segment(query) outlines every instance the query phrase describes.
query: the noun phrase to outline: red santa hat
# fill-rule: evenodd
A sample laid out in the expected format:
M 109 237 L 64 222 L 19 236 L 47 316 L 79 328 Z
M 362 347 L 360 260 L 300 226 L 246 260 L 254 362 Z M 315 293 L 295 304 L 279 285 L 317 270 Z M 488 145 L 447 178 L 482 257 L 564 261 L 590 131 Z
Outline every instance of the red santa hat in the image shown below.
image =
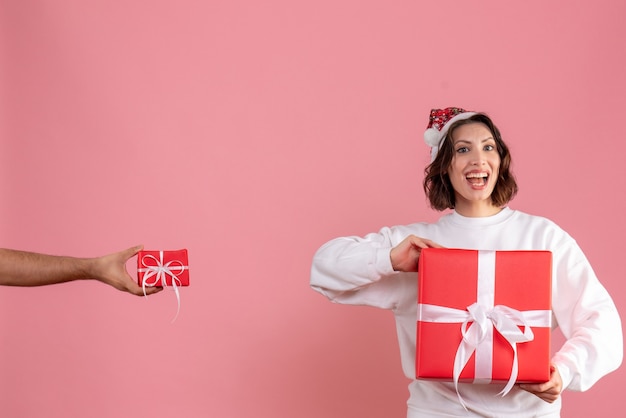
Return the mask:
M 478 113 L 476 112 L 472 112 L 456 107 L 449 107 L 444 109 L 432 109 L 429 118 L 429 123 L 425 132 L 424 133 L 424 139 L 427 145 L 431 146 L 431 162 L 434 160 L 441 145 L 447 134 L 449 127 L 455 122 L 459 120 L 467 119 Z

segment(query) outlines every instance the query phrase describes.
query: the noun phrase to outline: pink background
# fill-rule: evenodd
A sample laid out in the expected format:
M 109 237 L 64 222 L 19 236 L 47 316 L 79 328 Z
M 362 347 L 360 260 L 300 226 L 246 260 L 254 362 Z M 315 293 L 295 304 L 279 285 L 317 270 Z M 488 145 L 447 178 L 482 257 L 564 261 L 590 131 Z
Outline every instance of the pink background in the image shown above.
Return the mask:
M 622 312 L 626 309 L 624 277 L 624 141 L 620 121 L 626 92 L 625 3 L 621 1 L 435 2 L 403 1 L 167 1 L 1 0 L 0 5 L 0 247 L 91 257 L 143 242 L 147 249 L 190 249 L 191 287 L 183 290 L 180 317 L 171 325 L 176 298 L 168 291 L 144 301 L 92 282 L 32 289 L 0 288 L 0 415 L 14 417 L 403 417 L 407 395 L 391 313 L 368 308 L 333 305 L 308 288 L 309 270 L 313 252 L 331 237 L 372 232 L 383 226 L 438 218 L 426 205 L 420 182 L 429 152 L 421 139 L 430 107 L 460 106 L 491 113 L 511 146 L 521 191 L 511 207 L 551 218 L 576 237 Z M 564 417 L 609 416 L 623 404 L 622 389 L 625 373 L 622 367 L 585 393 L 564 393 Z

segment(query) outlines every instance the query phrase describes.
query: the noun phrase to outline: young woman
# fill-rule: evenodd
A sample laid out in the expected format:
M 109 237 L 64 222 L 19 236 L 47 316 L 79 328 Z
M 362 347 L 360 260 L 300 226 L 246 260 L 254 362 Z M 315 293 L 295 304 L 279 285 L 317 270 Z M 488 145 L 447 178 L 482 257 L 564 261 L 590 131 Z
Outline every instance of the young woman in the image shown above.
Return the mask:
M 583 391 L 590 388 L 598 379 L 620 366 L 623 354 L 621 322 L 611 297 L 600 283 L 585 256 L 573 238 L 548 219 L 519 212 L 506 206 L 517 192 L 517 185 L 510 169 L 511 157 L 498 129 L 487 115 L 454 108 L 432 111 L 425 139 L 432 148 L 432 162 L 425 170 L 424 189 L 433 208 L 437 210 L 454 209 L 452 213 L 442 216 L 435 224 L 419 223 L 403 226 L 387 227 L 363 237 L 345 237 L 332 240 L 321 247 L 314 256 L 311 275 L 311 286 L 334 302 L 347 304 L 368 305 L 390 310 L 395 314 L 403 371 L 412 381 L 409 385 L 408 418 L 470 416 L 497 417 L 560 417 L 560 394 L 563 389 Z M 497 396 L 504 384 L 459 384 L 466 408 L 460 404 L 453 383 L 415 379 L 416 322 L 417 318 L 417 269 L 420 252 L 424 248 L 440 246 L 476 250 L 550 250 L 553 258 L 552 309 L 555 318 L 567 340 L 553 357 L 550 381 L 544 383 L 516 385 L 505 397 Z

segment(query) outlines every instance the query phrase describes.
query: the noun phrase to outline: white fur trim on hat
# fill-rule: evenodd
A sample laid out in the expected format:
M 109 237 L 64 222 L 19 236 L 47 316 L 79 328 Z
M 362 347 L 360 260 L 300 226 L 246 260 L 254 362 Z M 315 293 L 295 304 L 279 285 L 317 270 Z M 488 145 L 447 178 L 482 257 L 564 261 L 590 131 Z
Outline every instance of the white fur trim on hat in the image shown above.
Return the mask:
M 431 162 L 434 161 L 442 142 L 445 138 L 447 134 L 449 127 L 455 122 L 461 120 L 467 119 L 477 114 L 477 112 L 465 112 L 457 115 L 450 119 L 444 126 L 440 131 L 435 128 L 428 128 L 424 133 L 424 139 L 425 143 L 431 147 Z

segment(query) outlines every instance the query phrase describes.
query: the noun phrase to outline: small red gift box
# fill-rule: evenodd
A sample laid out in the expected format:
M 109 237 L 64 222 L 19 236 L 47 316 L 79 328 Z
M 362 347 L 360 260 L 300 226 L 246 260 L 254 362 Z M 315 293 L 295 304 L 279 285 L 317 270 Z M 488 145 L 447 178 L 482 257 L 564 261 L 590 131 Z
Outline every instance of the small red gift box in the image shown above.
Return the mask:
M 157 287 L 172 286 L 176 287 L 183 286 L 189 286 L 189 277 L 188 254 L 186 249 L 171 251 L 149 251 L 143 250 L 138 252 L 137 259 L 138 284 L 143 287 Z
M 416 378 L 437 379 L 458 382 L 488 383 L 492 381 L 509 381 L 502 393 L 507 393 L 515 382 L 544 382 L 549 380 L 550 370 L 551 298 L 552 255 L 549 251 L 484 251 L 428 248 L 421 251 L 419 262 L 417 340 L 416 353 Z

